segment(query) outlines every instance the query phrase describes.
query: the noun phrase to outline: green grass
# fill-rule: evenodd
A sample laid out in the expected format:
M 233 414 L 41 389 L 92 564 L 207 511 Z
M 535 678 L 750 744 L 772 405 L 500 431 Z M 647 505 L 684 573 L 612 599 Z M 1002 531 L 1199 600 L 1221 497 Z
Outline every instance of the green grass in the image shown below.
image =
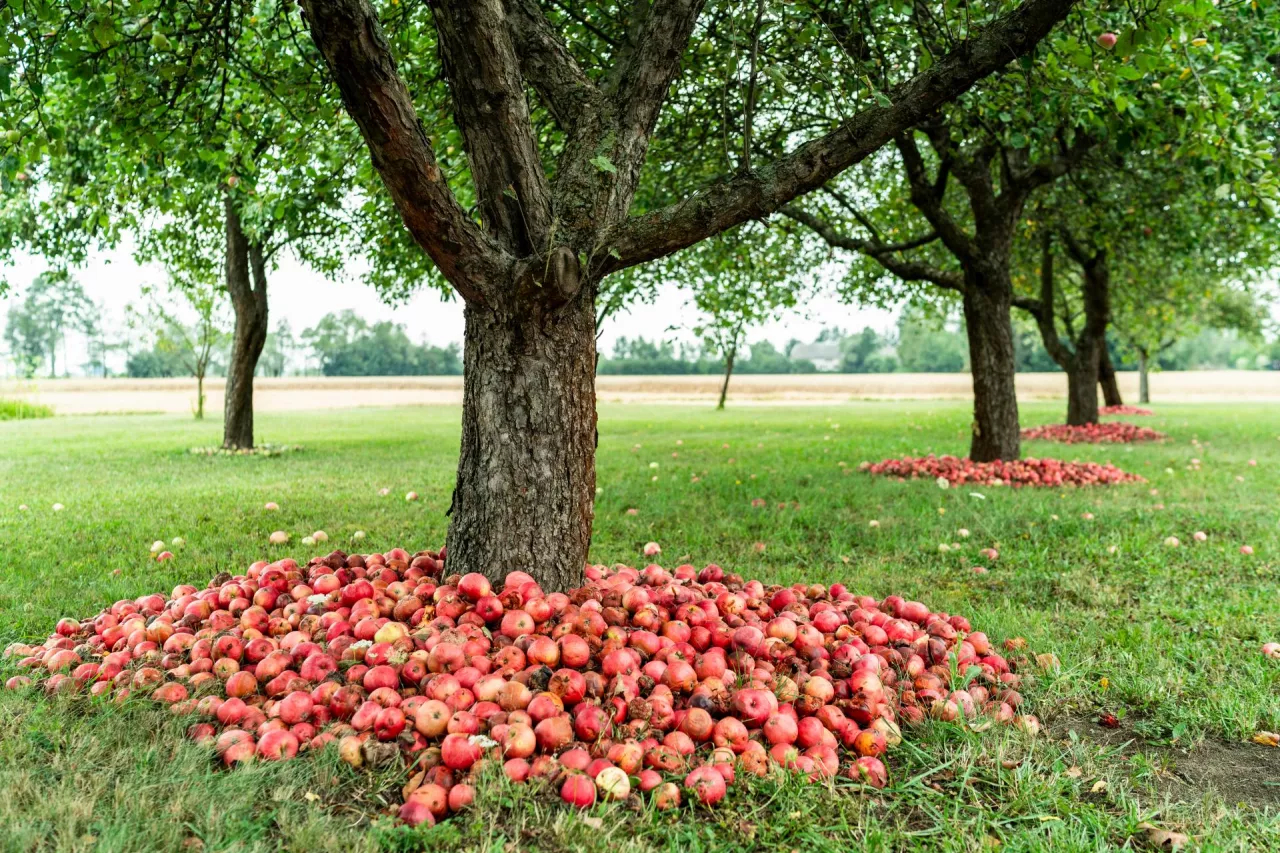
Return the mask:
M 0 421 L 48 418 L 53 417 L 54 412 L 51 407 L 39 404 L 35 404 L 20 400 L 0 398 Z
M 1280 476 L 1280 407 L 1158 406 L 1158 416 L 1140 421 L 1172 436 L 1169 442 L 1130 448 L 1028 445 L 1026 453 L 1114 462 L 1151 480 L 1145 485 L 1089 490 L 940 489 L 931 482 L 897 483 L 856 473 L 857 462 L 893 455 L 962 451 L 970 416 L 960 403 L 857 403 L 824 409 L 607 407 L 602 411 L 594 560 L 637 564 L 645 541 L 660 541 L 666 564 L 714 562 L 766 581 L 841 581 L 874 596 L 898 593 L 965 616 L 993 637 L 1026 636 L 1034 651 L 1055 653 L 1063 665 L 1023 691 L 1048 730 L 1035 740 L 1003 727 L 978 734 L 944 724 L 926 726 L 890 756 L 891 788 L 879 794 L 776 780 L 734 786 L 724 808 L 662 815 L 614 808 L 574 816 L 534 789 L 485 786 L 479 808 L 430 831 L 408 831 L 379 813 L 398 802 L 399 777 L 354 773 L 330 756 L 228 773 L 214 770 L 208 751 L 185 742 L 179 723 L 144 705 L 109 706 L 0 690 L 0 851 L 11 850 L 845 850 L 1103 850 L 1130 844 L 1142 820 L 1191 834 L 1204 849 L 1280 849 L 1280 817 L 1275 810 L 1280 751 L 1243 745 L 1254 731 L 1280 729 L 1280 667 L 1257 652 L 1262 641 L 1280 638 Z M 159 416 L 75 418 L 0 424 L 0 642 L 41 638 L 61 615 L 89 616 L 115 600 L 241 570 L 257 557 L 307 556 L 298 539 L 320 527 L 345 549 L 355 529 L 366 530 L 365 549 L 440 546 L 456 458 L 458 412 L 451 407 L 260 416 L 260 439 L 306 447 L 282 458 L 194 457 L 188 448 L 217 444 L 219 425 Z M 153 540 L 187 539 L 169 564 L 147 559 Z M 1060 405 L 1036 404 L 1023 411 L 1027 424 L 1061 420 Z M 1091 722 L 1103 708 L 1122 716 L 1122 730 L 1108 733 Z M 987 545 L 1001 551 L 985 576 L 970 571 Z M 293 533 L 293 545 L 268 547 L 267 534 L 280 527 Z

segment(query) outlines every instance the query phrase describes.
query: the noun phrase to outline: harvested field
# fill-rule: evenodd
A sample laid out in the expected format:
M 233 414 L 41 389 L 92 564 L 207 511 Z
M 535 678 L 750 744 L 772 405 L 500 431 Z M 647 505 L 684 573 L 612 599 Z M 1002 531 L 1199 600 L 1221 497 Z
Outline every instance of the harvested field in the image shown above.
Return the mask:
M 967 399 L 971 393 L 969 374 L 892 374 L 745 375 L 734 377 L 730 390 L 730 404 L 781 405 L 838 402 L 862 399 Z M 257 411 L 302 411 L 322 409 L 460 404 L 462 377 L 292 377 L 256 380 Z M 59 415 L 146 412 L 181 413 L 191 410 L 195 385 L 190 379 L 42 379 L 29 382 L 0 381 L 0 396 L 52 406 Z M 1262 371 L 1162 372 L 1151 377 L 1156 407 L 1162 402 L 1195 402 L 1280 401 L 1280 372 Z M 602 376 L 596 381 L 601 402 L 662 404 L 671 403 L 716 403 L 721 377 L 707 376 Z M 1066 381 L 1062 373 L 1023 373 L 1017 379 L 1020 399 L 1032 400 L 1065 399 Z M 223 406 L 223 380 L 214 378 L 206 383 L 208 411 L 217 414 Z M 1137 373 L 1120 373 L 1120 388 L 1127 399 L 1137 400 Z

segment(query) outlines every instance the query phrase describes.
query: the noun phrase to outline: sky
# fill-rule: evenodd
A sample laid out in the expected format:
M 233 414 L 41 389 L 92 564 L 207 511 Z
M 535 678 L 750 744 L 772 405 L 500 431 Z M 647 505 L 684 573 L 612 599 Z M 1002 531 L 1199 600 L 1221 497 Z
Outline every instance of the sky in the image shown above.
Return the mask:
M 272 328 L 282 318 L 287 319 L 296 335 L 329 313 L 350 309 L 371 321 L 391 320 L 405 325 L 411 339 L 439 346 L 463 341 L 463 310 L 460 300 L 445 301 L 437 290 L 424 290 L 406 304 L 394 307 L 382 303 L 372 288 L 359 282 L 354 266 L 347 281 L 331 282 L 287 257 L 269 279 L 269 297 Z M 86 265 L 74 272 L 90 298 L 106 306 L 106 328 L 122 328 L 125 305 L 138 300 L 143 285 L 163 285 L 167 277 L 159 264 L 140 266 L 132 258 L 130 245 L 113 251 L 95 253 Z M 896 312 L 845 305 L 829 294 L 810 299 L 802 310 L 791 312 L 748 333 L 748 341 L 768 339 L 781 349 L 792 338 L 811 342 L 824 327 L 837 326 L 851 332 L 869 326 L 884 333 L 895 325 Z M 688 294 L 672 284 L 661 289 L 654 303 L 637 305 L 607 322 L 600 341 L 603 353 L 610 354 L 618 337 L 639 337 L 692 341 L 695 337 L 687 330 L 697 322 L 699 314 L 688 302 Z M 21 299 L 28 283 L 47 268 L 40 257 L 20 256 L 3 273 L 12 286 L 9 296 L 0 300 L 0 330 L 7 318 L 8 305 Z M 74 334 L 69 341 L 68 363 L 79 366 L 85 359 L 83 342 Z M 9 375 L 14 367 L 4 357 L 0 375 Z M 0 350 L 7 350 L 1 337 Z

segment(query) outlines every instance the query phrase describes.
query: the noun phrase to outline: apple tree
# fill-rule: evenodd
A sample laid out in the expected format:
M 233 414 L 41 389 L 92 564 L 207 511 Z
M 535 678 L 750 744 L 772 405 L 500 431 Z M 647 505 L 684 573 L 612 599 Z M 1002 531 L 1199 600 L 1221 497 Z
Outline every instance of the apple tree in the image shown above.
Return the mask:
M 235 316 L 224 409 L 223 446 L 243 449 L 254 445 L 253 380 L 269 329 L 269 277 L 285 253 L 326 277 L 342 276 L 346 263 L 369 247 L 374 281 L 394 281 L 398 293 L 413 287 L 428 274 L 401 228 L 386 226 L 395 216 L 363 153 L 358 133 L 341 108 L 323 64 L 290 2 L 226 0 L 202 4 L 144 0 L 130 4 L 17 2 L 0 9 L 6 35 L 0 37 L 0 123 L 10 129 L 0 141 L 0 181 L 8 202 L 0 212 L 0 253 L 25 248 L 64 266 L 82 263 L 91 249 L 115 246 L 131 234 L 140 260 L 158 260 L 175 273 L 177 283 L 221 278 Z
M 1219 167 L 1225 179 L 1247 185 L 1248 203 L 1261 210 L 1272 210 L 1278 194 L 1272 154 L 1276 107 L 1269 90 L 1273 70 L 1267 57 L 1275 11 L 1248 6 L 1149 2 L 1102 10 L 1081 7 L 1038 48 L 1004 71 L 989 78 L 895 137 L 896 157 L 883 154 L 832 181 L 825 192 L 783 209 L 831 245 L 873 260 L 882 270 L 852 263 L 848 290 L 861 295 L 884 287 L 884 271 L 909 284 L 908 293 L 931 288 L 960 300 L 968 336 L 974 393 L 974 423 L 969 455 L 976 461 L 1017 458 L 1020 448 L 1011 311 L 1015 300 L 1013 251 L 1028 203 L 1093 158 L 1114 156 L 1182 161 L 1197 169 L 1205 160 Z M 920 31 L 931 35 L 919 60 L 925 64 L 948 44 L 946 31 L 921 18 Z M 1095 252 L 1090 269 L 1104 273 Z

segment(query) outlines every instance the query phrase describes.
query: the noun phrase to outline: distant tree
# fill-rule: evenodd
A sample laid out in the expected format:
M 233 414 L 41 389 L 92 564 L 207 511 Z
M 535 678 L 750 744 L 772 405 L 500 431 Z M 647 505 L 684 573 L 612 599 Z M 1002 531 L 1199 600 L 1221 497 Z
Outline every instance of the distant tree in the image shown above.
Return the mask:
M 126 363 L 126 375 L 131 378 L 172 378 L 186 375 L 187 369 L 180 356 L 172 350 L 154 345 L 150 348 L 129 354 Z
M 316 326 L 303 332 L 302 339 L 313 351 L 320 363 L 321 372 L 328 376 L 460 375 L 462 371 L 460 353 L 456 344 L 441 348 L 412 343 L 402 325 L 384 321 L 371 325 L 349 309 L 339 314 L 330 314 L 321 319 Z
M 823 343 L 832 342 L 837 343 L 845 339 L 847 336 L 846 332 L 837 325 L 832 327 L 824 327 L 815 339 L 814 343 Z
M 150 333 L 155 341 L 155 352 L 159 355 L 167 355 L 177 359 L 189 375 L 196 379 L 197 395 L 193 415 L 198 421 L 204 418 L 205 399 L 204 383 L 217 349 L 230 339 L 230 320 L 227 315 L 224 288 L 207 280 L 177 280 L 170 286 L 174 296 L 164 295 L 152 287 L 143 288 L 144 308 L 130 308 L 130 323 L 136 328 Z M 188 324 L 185 318 L 194 314 L 194 322 Z
M 33 378 L 46 359 L 52 347 L 50 330 L 29 296 L 23 303 L 12 305 L 9 309 L 5 333 L 5 337 L 18 375 L 26 379 Z
M 268 333 L 258 365 L 258 374 L 269 377 L 278 377 L 283 376 L 287 368 L 292 352 L 298 347 L 288 320 L 281 318 L 272 332 Z
M 56 377 L 59 346 L 65 353 L 66 333 L 72 329 L 83 329 L 91 321 L 96 309 L 77 280 L 64 273 L 42 273 L 32 282 L 21 305 L 11 308 L 6 334 L 11 348 L 19 360 L 19 372 L 25 375 L 34 375 L 33 359 L 49 365 L 49 377 Z M 69 375 L 65 357 L 63 375 Z
M 808 276 L 800 245 L 783 228 L 762 226 L 751 223 L 740 227 L 729 233 L 712 237 L 663 263 L 648 267 L 655 270 L 669 269 L 690 283 L 693 290 L 693 303 L 705 317 L 692 329 L 703 341 L 705 347 L 724 363 L 724 379 L 717 408 L 723 409 L 739 349 L 744 343 L 747 330 L 794 307 L 802 297 Z
M 844 338 L 841 342 L 842 357 L 841 372 L 848 373 L 882 373 L 893 372 L 897 367 L 897 359 L 892 356 L 884 356 L 879 353 L 887 344 L 875 330 L 868 326 L 858 334 Z
M 899 321 L 898 342 L 898 359 L 904 371 L 926 373 L 957 373 L 967 371 L 968 344 L 964 334 L 945 328 L 940 319 L 930 317 L 918 311 L 909 309 L 904 311 Z
M 792 362 L 785 353 L 781 352 L 768 340 L 762 340 L 749 345 L 749 357 L 745 360 L 739 362 L 738 372 L 745 374 L 785 374 L 805 371 L 797 370 L 798 362 Z M 805 361 L 810 366 L 813 363 Z
M 118 346 L 107 339 L 107 323 L 105 319 L 107 308 L 105 303 L 90 303 L 90 308 L 80 319 L 80 330 L 86 338 L 87 359 L 81 366 L 86 375 L 104 377 L 110 374 L 107 361 L 108 354 Z

